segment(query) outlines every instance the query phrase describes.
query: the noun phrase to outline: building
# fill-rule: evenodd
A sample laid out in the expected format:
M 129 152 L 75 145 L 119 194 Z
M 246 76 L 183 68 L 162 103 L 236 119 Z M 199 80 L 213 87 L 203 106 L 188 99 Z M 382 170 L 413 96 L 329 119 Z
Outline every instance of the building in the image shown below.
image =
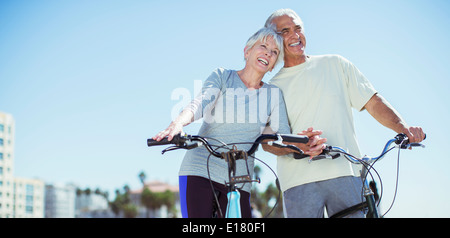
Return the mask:
M 149 189 L 152 193 L 163 193 L 167 191 L 170 191 L 175 201 L 175 207 L 176 213 L 172 214 L 168 209 L 166 205 L 163 205 L 157 209 L 148 211 L 146 207 L 142 204 L 141 199 L 142 194 L 143 190 L 142 188 L 135 190 L 130 191 L 130 197 L 131 203 L 135 205 L 138 209 L 137 217 L 140 218 L 150 217 L 161 218 L 167 218 L 171 216 L 181 217 L 181 212 L 179 198 L 179 190 L 178 186 L 174 186 L 163 182 L 157 181 L 153 181 L 145 183 L 145 187 Z
M 11 115 L 6 113 L 0 112 L 0 218 L 4 218 L 13 217 L 14 211 L 14 179 L 13 175 L 14 153 L 14 121 Z
M 77 218 L 112 218 L 115 216 L 109 208 L 109 204 L 106 195 L 98 190 L 94 191 L 87 189 L 85 190 L 77 189 L 76 196 L 76 210 L 75 208 Z
M 55 184 L 51 185 L 47 184 L 45 187 L 45 218 L 75 218 L 75 211 L 76 189 L 76 185 L 67 184 L 69 185 Z
M 44 193 L 45 185 L 43 181 L 38 179 L 34 179 L 20 178 L 14 177 L 14 210 L 13 217 L 18 218 L 44 218 L 44 209 L 45 205 L 44 200 Z

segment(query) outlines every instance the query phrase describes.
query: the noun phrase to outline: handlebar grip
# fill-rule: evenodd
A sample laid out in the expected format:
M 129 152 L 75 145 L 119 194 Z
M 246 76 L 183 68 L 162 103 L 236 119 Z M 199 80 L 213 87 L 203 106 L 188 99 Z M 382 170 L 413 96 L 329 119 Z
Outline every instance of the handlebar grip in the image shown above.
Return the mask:
M 163 138 L 161 141 L 157 141 L 152 139 L 147 139 L 147 143 L 148 147 L 154 146 L 163 145 L 173 144 L 178 145 L 182 143 L 184 143 L 185 139 L 180 136 L 180 134 L 176 134 L 170 142 L 168 139 L 168 137 Z
M 165 138 L 164 138 L 160 141 L 155 140 L 151 139 L 147 139 L 147 143 L 148 147 L 162 145 L 172 144 L 173 143 L 172 141 L 168 141 L 167 137 Z
M 281 138 L 282 136 L 283 141 L 287 142 L 298 143 L 304 143 L 304 144 L 308 143 L 309 139 L 307 136 L 299 135 L 284 134 L 280 134 Z
M 410 144 L 410 142 L 408 138 L 405 133 L 401 133 L 396 136 L 395 137 L 396 141 L 395 142 L 397 145 L 402 144 L 401 146 L 402 148 L 406 148 L 406 145 L 409 144 Z M 426 139 L 426 135 L 425 133 L 423 141 L 424 140 Z

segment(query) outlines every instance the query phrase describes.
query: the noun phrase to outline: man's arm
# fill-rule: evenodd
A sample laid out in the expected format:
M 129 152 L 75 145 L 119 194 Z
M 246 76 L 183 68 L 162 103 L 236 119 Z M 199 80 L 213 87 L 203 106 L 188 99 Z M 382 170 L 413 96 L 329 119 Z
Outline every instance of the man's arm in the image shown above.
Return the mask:
M 421 127 L 412 127 L 408 126 L 406 122 L 402 119 L 399 113 L 394 109 L 390 103 L 379 94 L 376 94 L 368 101 L 363 109 L 365 109 L 380 123 L 386 127 L 391 129 L 397 133 L 403 133 L 407 135 L 411 143 L 416 142 L 420 142 L 424 139 L 425 135 Z

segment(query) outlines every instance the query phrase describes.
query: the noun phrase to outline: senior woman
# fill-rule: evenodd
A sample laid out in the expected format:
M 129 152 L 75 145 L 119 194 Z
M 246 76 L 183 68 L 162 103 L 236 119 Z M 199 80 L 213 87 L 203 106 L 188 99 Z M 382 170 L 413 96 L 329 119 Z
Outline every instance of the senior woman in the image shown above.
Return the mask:
M 200 118 L 204 119 L 198 134 L 202 136 L 216 139 L 228 143 L 252 142 L 265 131 L 276 132 L 282 134 L 291 134 L 284 101 L 281 91 L 276 86 L 262 82 L 265 73 L 271 71 L 283 57 L 283 38 L 268 28 L 262 28 L 249 38 L 244 50 L 245 66 L 242 70 L 231 70 L 220 68 L 214 70 L 204 83 L 200 95 L 195 98 L 166 129 L 157 134 L 152 138 L 158 141 L 167 136 L 169 140 L 182 131 L 183 127 Z M 213 156 L 209 156 L 209 152 L 203 147 L 199 147 L 186 152 L 179 173 L 180 201 L 183 218 L 205 218 L 212 217 L 215 204 L 214 192 L 218 198 L 222 213 L 225 214 L 227 202 L 227 189 L 224 182 L 228 180 L 228 169 L 227 162 Z M 320 131 L 306 133 L 314 142 L 311 146 L 297 145 L 306 153 L 313 156 L 321 152 L 325 140 L 319 137 Z M 240 202 L 242 217 L 251 217 L 250 198 L 251 183 L 247 183 L 239 188 L 241 196 Z M 238 160 L 236 164 L 236 176 L 248 174 L 244 160 Z M 241 150 L 248 150 L 251 145 L 238 143 L 237 148 Z M 254 163 L 253 157 L 249 157 L 248 164 L 251 173 L 253 173 Z M 214 139 L 209 141 L 214 144 Z

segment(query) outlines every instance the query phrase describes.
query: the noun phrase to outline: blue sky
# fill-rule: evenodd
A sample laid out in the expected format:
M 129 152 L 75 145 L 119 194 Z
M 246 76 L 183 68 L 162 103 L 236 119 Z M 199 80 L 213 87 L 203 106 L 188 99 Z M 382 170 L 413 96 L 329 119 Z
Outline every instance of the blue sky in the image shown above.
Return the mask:
M 217 67 L 240 69 L 244 66 L 243 51 L 247 38 L 261 27 L 272 12 L 280 8 L 293 8 L 305 22 L 308 54 L 340 54 L 354 63 L 372 83 L 379 92 L 396 108 L 410 125 L 422 126 L 427 133 L 426 148 L 401 152 L 399 188 L 394 207 L 388 215 L 392 217 L 450 217 L 450 207 L 447 202 L 450 158 L 444 150 L 449 129 L 445 126 L 450 118 L 449 108 L 449 40 L 450 4 L 445 0 L 351 1 L 183 1 L 14 1 L 2 0 L 0 6 L 0 111 L 12 114 L 16 121 L 15 161 L 14 174 L 19 177 L 40 178 L 49 183 L 75 183 L 82 187 L 99 188 L 112 191 L 127 184 L 133 188 L 141 187 L 137 174 L 143 170 L 150 180 L 157 179 L 177 185 L 177 173 L 184 152 L 174 152 L 161 157 L 159 148 L 146 148 L 146 140 L 170 124 L 172 109 L 181 99 L 171 100 L 171 94 L 177 88 L 185 88 L 193 94 L 195 80 L 203 80 Z M 379 124 L 365 112 L 355 112 L 355 122 L 362 154 L 374 155 L 380 152 L 385 142 L 396 134 Z M 383 209 L 390 205 L 395 185 L 396 153 L 391 153 L 376 167 L 383 179 L 384 191 Z M 258 156 L 276 168 L 274 156 L 258 151 Z M 195 134 L 199 127 L 198 122 L 186 127 L 186 132 Z M 263 169 L 266 183 L 273 179 L 267 169 Z M 264 78 L 267 82 L 278 69 Z

